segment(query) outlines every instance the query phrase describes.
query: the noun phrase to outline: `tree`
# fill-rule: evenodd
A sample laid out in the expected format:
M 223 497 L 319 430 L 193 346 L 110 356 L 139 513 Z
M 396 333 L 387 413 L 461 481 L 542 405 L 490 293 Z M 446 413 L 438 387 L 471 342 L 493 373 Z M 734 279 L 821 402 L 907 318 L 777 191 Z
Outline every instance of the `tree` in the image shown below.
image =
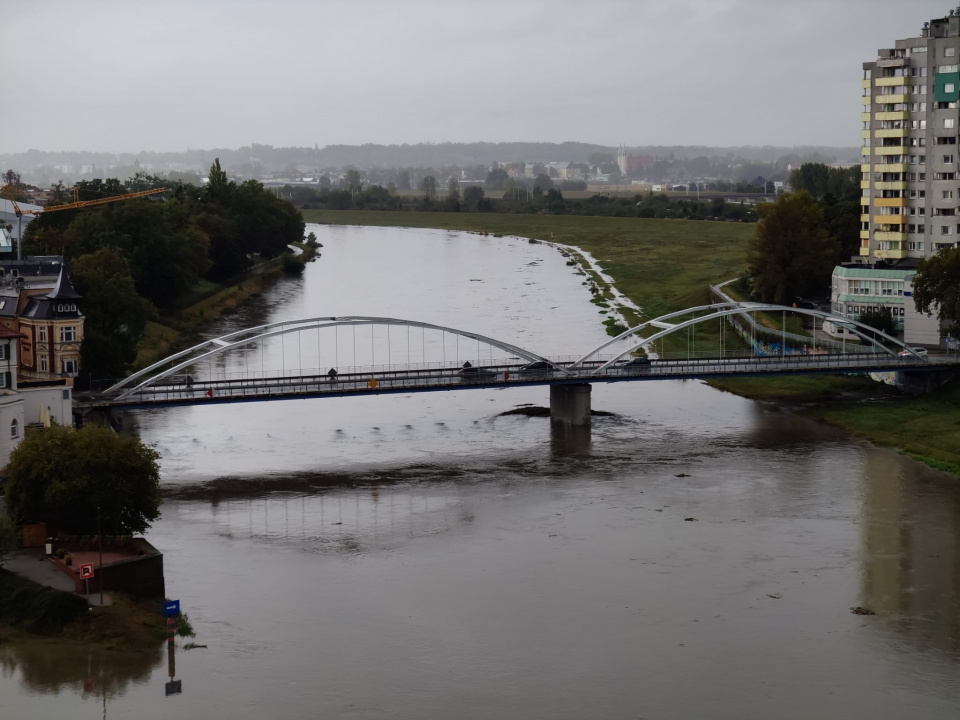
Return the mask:
M 860 314 L 858 318 L 860 322 L 888 335 L 893 335 L 896 331 L 896 323 L 889 308 L 882 308 L 876 309 L 870 308 Z
M 447 194 L 447 200 L 454 202 L 459 203 L 461 197 L 458 180 L 455 178 L 451 178 L 448 183 Z
M 960 248 L 956 247 L 942 250 L 935 255 L 920 261 L 917 274 L 912 279 L 914 304 L 918 312 L 930 314 L 935 310 L 940 321 L 952 321 L 960 324 Z
M 76 534 L 97 534 L 98 510 L 105 535 L 144 533 L 160 515 L 159 453 L 136 438 L 118 436 L 109 428 L 90 426 L 77 430 L 67 427 L 54 426 L 28 435 L 12 453 L 7 469 L 6 504 L 11 519 L 17 523 L 44 521 L 54 530 Z
M 8 517 L 0 514 L 0 567 L 2 567 L 4 562 L 17 550 L 17 534 L 16 529 Z
M 807 191 L 782 194 L 774 203 L 762 203 L 757 209 L 760 220 L 755 234 L 748 247 L 747 260 L 754 294 L 760 301 L 789 304 L 798 296 L 821 295 L 828 287 L 830 275 L 837 259 L 837 246 L 823 226 L 823 211 Z
M 215 158 L 215 160 L 209 171 L 208 178 L 208 183 L 207 187 L 210 194 L 214 196 L 223 191 L 228 185 L 228 180 L 226 172 L 222 170 L 220 163 L 219 158 Z
M 509 178 L 509 176 L 507 172 L 501 168 L 497 167 L 489 171 L 485 181 L 486 190 L 502 190 Z
M 86 373 L 99 379 L 122 377 L 137 357 L 137 346 L 148 320 L 154 312 L 149 302 L 138 295 L 128 263 L 118 251 L 112 247 L 78 257 L 73 266 L 73 280 L 78 293 L 83 296 L 82 309 L 85 316 L 83 342 L 81 348 L 81 366 Z
M 428 175 L 423 178 L 420 185 L 420 189 L 424 194 L 427 201 L 432 201 L 436 194 L 437 188 L 436 180 L 432 175 Z
M 344 187 L 354 196 L 359 193 L 362 187 L 362 180 L 359 171 L 355 169 L 352 169 L 347 171 L 344 177 Z
M 467 210 L 471 212 L 479 212 L 485 210 L 485 196 L 483 188 L 477 185 L 471 185 L 464 190 L 463 199 L 463 203 Z

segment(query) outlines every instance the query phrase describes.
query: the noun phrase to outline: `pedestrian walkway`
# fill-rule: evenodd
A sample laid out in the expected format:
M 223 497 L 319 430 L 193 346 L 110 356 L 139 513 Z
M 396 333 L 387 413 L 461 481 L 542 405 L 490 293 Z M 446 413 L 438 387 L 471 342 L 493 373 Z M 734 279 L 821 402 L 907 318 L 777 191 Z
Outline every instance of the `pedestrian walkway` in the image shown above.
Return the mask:
M 9 558 L 4 564 L 4 569 L 17 574 L 39 584 L 59 590 L 70 592 L 75 592 L 74 583 L 69 577 L 57 568 L 51 560 L 45 557 L 43 548 L 31 548 L 22 550 Z

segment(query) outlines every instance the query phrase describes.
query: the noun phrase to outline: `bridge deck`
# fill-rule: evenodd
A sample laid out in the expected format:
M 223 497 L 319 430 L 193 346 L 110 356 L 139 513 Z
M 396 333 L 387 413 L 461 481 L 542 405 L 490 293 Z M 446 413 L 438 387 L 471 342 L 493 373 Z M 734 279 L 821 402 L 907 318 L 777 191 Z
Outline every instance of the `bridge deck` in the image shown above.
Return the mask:
M 523 372 L 520 365 L 493 365 L 475 369 L 476 376 L 461 377 L 459 368 L 407 369 L 403 368 L 345 373 L 332 378 L 325 374 L 210 380 L 197 379 L 149 386 L 127 397 L 78 395 L 75 404 L 78 409 L 118 407 L 137 408 L 364 395 L 459 390 L 464 389 L 521 387 L 539 385 L 690 379 L 704 379 L 714 377 L 900 371 L 930 371 L 960 366 L 957 359 L 938 356 L 922 360 L 884 355 L 835 355 L 821 354 L 778 357 L 742 357 L 718 359 L 655 360 L 648 366 L 615 366 L 599 372 L 600 361 L 571 370 L 568 363 L 556 363 L 569 371 Z

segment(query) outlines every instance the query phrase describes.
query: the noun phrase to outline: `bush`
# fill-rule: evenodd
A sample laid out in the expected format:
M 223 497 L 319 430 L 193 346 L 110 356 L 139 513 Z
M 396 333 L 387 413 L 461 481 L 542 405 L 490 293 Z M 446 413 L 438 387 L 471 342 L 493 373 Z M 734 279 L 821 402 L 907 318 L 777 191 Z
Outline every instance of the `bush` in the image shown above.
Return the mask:
M 288 275 L 300 275 L 303 273 L 305 265 L 299 258 L 291 253 L 285 253 L 281 259 L 281 268 L 284 273 Z
M 0 513 L 0 568 L 9 556 L 16 551 L 18 544 L 17 532 L 12 522 L 4 515 Z
M 88 604 L 85 599 L 75 594 L 44 587 L 0 569 L 0 621 L 13 627 L 34 634 L 52 634 L 58 632 L 66 625 L 87 612 Z

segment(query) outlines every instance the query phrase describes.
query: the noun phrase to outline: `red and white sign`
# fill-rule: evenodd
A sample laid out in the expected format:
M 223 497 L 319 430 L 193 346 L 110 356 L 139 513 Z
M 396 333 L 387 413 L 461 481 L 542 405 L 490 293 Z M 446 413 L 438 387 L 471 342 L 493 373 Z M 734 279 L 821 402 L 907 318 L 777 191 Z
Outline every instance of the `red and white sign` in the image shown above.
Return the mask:
M 91 563 L 80 565 L 80 575 L 81 579 L 89 579 L 94 577 L 94 565 Z

